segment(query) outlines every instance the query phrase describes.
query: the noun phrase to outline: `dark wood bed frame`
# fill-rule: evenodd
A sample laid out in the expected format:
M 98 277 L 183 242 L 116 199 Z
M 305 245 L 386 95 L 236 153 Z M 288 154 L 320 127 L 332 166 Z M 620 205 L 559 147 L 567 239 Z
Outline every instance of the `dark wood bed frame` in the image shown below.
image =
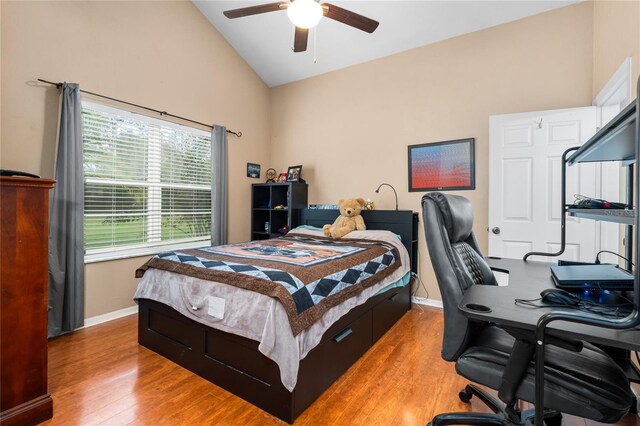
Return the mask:
M 400 288 L 394 288 L 370 298 L 367 302 L 354 308 L 343 316 L 325 332 L 320 343 L 301 361 L 296 388 L 291 393 L 281 384 L 279 368 L 276 363 L 258 351 L 259 342 L 214 329 L 185 317 L 173 309 L 161 303 L 146 299 L 138 300 L 139 307 L 138 340 L 140 344 L 285 421 L 290 424 L 411 308 L 411 284 Z M 386 229 L 399 234 L 412 259 L 411 271 L 417 272 L 417 229 L 418 215 L 410 211 L 364 211 L 363 216 L 368 229 Z M 305 209 L 299 212 L 301 223 L 320 227 L 336 219 L 338 211 Z

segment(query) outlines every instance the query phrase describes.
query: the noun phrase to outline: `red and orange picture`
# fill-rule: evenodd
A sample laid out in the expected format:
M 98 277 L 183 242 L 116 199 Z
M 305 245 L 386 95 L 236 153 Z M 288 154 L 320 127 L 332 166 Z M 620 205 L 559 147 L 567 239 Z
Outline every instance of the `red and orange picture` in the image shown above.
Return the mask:
M 474 138 L 408 146 L 409 190 L 410 192 L 435 190 L 464 190 L 475 189 L 474 150 Z

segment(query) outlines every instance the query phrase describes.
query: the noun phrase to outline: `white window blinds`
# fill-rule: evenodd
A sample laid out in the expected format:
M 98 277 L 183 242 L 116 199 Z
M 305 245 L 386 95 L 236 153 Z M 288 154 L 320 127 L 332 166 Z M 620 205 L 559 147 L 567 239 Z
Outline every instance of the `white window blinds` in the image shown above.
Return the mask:
M 211 233 L 211 145 L 210 134 L 200 130 L 98 104 L 83 101 L 83 128 L 85 195 L 84 216 L 85 252 L 87 261 L 147 254 L 164 250 L 169 247 L 174 248 L 205 245 L 201 241 L 209 241 Z

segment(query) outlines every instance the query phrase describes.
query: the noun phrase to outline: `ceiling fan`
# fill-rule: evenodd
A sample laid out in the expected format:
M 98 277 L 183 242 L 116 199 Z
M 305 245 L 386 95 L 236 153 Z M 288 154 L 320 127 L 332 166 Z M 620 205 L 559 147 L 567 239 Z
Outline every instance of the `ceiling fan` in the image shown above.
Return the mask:
M 323 16 L 338 21 L 355 28 L 370 33 L 374 32 L 378 26 L 379 22 L 343 8 L 325 2 L 321 3 L 314 0 L 290 0 L 247 7 L 224 11 L 223 14 L 228 18 L 233 19 L 253 15 L 277 11 L 286 9 L 289 18 L 295 26 L 295 31 L 293 51 L 298 52 L 307 51 L 308 31 L 318 23 Z

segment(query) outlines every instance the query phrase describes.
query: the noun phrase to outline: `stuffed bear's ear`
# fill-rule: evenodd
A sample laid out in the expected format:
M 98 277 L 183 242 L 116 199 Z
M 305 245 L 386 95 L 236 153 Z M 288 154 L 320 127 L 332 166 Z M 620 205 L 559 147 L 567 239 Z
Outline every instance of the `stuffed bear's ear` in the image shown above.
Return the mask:
M 362 198 L 357 198 L 356 201 L 361 205 L 359 206 L 364 207 L 365 203 L 365 200 Z
M 340 199 L 338 202 L 338 206 L 341 207 L 344 202 L 344 199 Z

